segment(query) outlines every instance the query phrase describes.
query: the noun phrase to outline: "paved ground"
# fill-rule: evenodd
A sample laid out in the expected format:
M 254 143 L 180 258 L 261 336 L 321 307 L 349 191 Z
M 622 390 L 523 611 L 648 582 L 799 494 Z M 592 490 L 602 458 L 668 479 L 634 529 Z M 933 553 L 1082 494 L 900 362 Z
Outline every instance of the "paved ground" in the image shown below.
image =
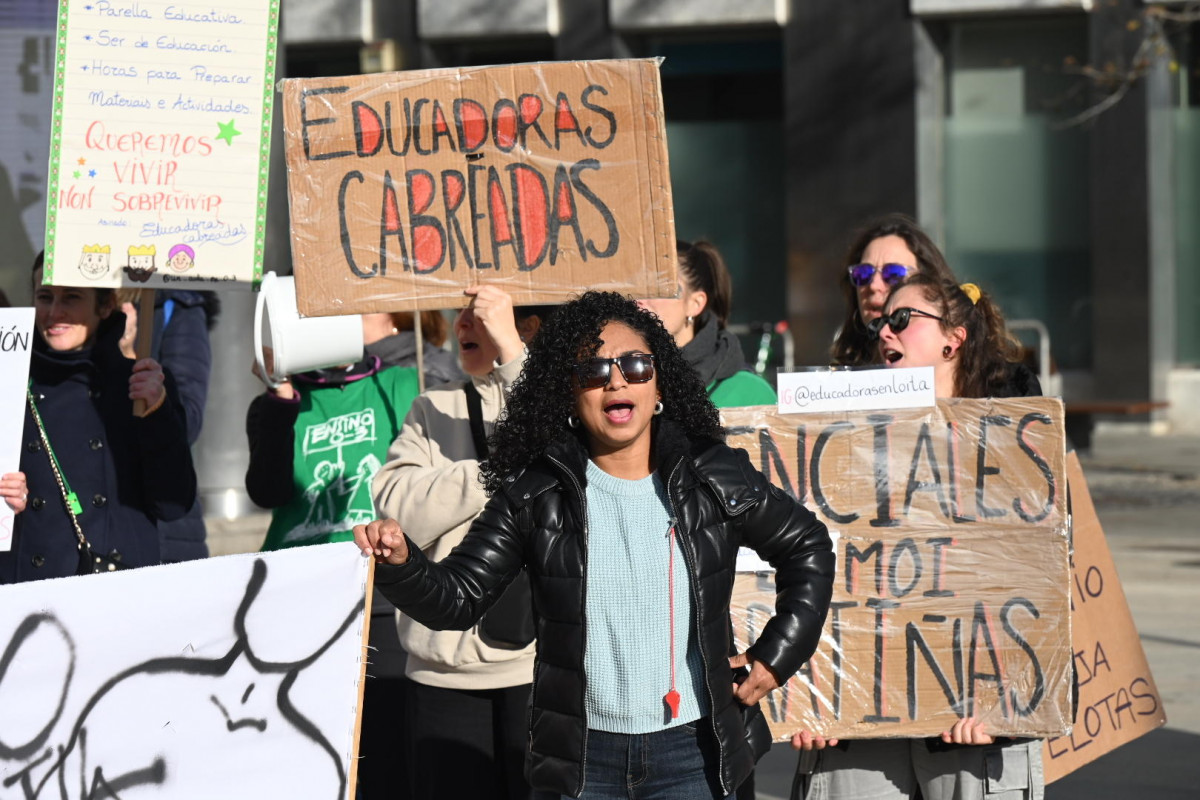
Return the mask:
M 1168 725 L 1103 757 L 1047 788 L 1047 800 L 1194 800 L 1200 796 L 1200 437 L 1156 437 L 1142 433 L 1099 430 L 1091 451 L 1082 459 L 1090 488 L 1168 716 Z M 262 543 L 269 517 L 259 513 L 230 522 L 209 520 L 213 554 L 254 550 Z M 787 745 L 779 745 L 761 761 L 757 781 L 759 800 L 786 800 L 796 757 Z

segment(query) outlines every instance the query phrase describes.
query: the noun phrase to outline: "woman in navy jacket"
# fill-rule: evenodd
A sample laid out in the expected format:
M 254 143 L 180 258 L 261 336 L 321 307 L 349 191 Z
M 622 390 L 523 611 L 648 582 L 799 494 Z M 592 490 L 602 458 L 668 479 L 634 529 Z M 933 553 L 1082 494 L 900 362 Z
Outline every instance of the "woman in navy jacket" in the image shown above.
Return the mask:
M 195 499 L 196 484 L 183 415 L 174 396 L 173 384 L 154 359 L 130 360 L 120 353 L 126 318 L 116 310 L 112 290 L 41 285 L 40 257 L 35 270 L 35 332 L 31 349 L 30 392 L 63 475 L 81 504 L 78 521 L 94 552 L 131 568 L 160 563 L 157 520 L 181 518 Z M 0 585 L 76 574 L 80 566 L 76 535 L 36 423 L 27 402 L 20 473 L 25 484 L 20 495 L 5 497 L 17 513 L 11 550 L 0 554 Z M 143 400 L 148 411 L 143 417 L 133 416 L 134 400 Z

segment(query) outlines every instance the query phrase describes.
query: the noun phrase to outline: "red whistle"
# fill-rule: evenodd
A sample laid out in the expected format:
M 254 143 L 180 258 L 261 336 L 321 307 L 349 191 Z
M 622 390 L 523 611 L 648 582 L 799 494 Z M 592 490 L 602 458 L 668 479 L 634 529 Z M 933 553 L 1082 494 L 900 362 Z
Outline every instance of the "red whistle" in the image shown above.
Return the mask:
M 663 697 L 664 701 L 670 710 L 672 719 L 677 718 L 679 714 L 680 695 L 676 690 L 672 689 Z

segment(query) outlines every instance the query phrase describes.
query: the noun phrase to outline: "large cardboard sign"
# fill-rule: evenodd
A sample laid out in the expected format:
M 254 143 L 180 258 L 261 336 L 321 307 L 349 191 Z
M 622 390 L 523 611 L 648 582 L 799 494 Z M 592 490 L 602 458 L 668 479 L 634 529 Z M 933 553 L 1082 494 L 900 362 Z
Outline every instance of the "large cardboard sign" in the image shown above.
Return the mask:
M 586 288 L 615 290 L 641 297 L 675 296 L 677 292 L 674 229 L 663 110 L 657 60 L 623 60 L 532 64 L 283 81 L 283 98 L 294 267 L 300 311 L 304 316 L 463 307 L 463 288 L 482 283 L 501 284 L 519 304 L 560 303 Z
M 779 415 L 772 406 L 722 410 L 732 445 L 747 448 L 755 465 L 789 493 L 805 502 L 829 527 L 839 563 L 833 601 L 818 653 L 799 673 L 762 703 L 777 740 L 803 729 L 841 738 L 915 737 L 939 734 L 961 717 L 978 716 L 995 735 L 1050 736 L 1068 732 L 1071 719 L 1069 549 L 1067 530 L 1062 403 L 1055 398 L 1012 400 L 940 400 L 935 408 L 818 415 Z M 773 574 L 739 574 L 734 593 L 734 630 L 741 647 L 751 644 L 774 611 Z
M 1076 454 L 1068 455 L 1067 473 L 1071 488 L 1074 552 L 1072 562 L 1072 592 L 1074 665 L 1078 676 L 1079 699 L 1076 723 L 1070 735 L 1048 739 L 1042 749 L 1046 782 L 1052 782 L 1126 743 L 1166 724 L 1165 708 L 1152 675 Z
M 33 335 L 34 308 L 0 308 L 0 377 L 0 441 L 0 475 L 19 471 L 25 415 L 26 387 Z M 4 500 L 0 498 L 0 551 L 11 550 L 14 519 L 13 511 Z
M 279 0 L 244 0 L 235 5 L 208 6 L 161 0 L 60 0 L 46 231 L 46 282 L 59 285 L 215 288 L 250 288 L 261 276 L 266 217 L 267 175 Z
M 361 702 L 371 564 L 351 542 L 0 587 L 0 781 L 5 798 L 100 797 L 185 799 L 285 797 L 349 800 L 353 795 L 357 716 Z

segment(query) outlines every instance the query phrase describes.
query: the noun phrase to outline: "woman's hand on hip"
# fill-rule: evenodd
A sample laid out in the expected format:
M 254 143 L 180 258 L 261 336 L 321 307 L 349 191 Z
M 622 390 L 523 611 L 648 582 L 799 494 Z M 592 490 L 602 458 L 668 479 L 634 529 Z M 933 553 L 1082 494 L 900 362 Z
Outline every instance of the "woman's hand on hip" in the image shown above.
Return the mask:
M 751 657 L 748 652 L 743 652 L 729 658 L 730 667 L 735 670 L 748 665 L 750 669 L 750 673 L 742 679 L 733 683 L 733 692 L 736 699 L 744 705 L 753 705 L 757 703 L 771 691 L 778 688 L 780 684 L 777 677 L 766 664 Z
M 406 539 L 398 522 L 391 519 L 374 520 L 366 525 L 356 525 L 353 530 L 355 541 L 365 555 L 375 557 L 377 563 L 384 563 L 392 565 L 400 565 L 406 563 L 409 553 Z

